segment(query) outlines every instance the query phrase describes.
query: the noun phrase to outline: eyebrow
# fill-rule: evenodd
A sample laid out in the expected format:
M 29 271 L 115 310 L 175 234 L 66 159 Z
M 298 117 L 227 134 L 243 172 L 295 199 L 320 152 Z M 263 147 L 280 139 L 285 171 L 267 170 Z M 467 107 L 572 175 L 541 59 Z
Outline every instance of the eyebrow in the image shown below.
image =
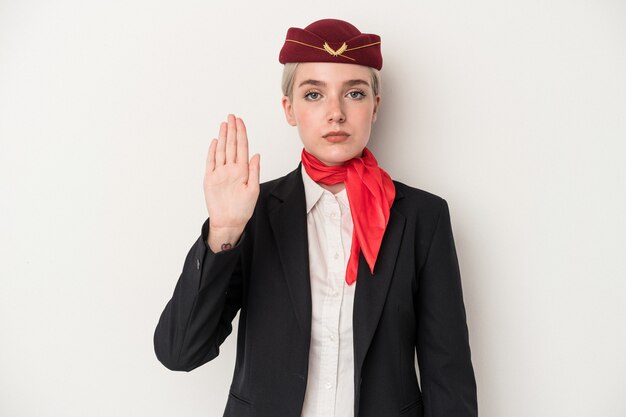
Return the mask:
M 324 87 L 327 85 L 325 82 L 317 80 L 312 79 L 308 79 L 301 82 L 298 87 L 301 87 L 305 85 L 310 85 Z M 366 81 L 362 79 L 352 79 L 354 80 L 349 80 L 345 82 L 344 81 L 344 85 L 348 87 L 352 87 L 358 85 L 362 85 L 369 86 L 370 84 Z
M 363 85 L 367 86 L 371 85 L 367 81 L 360 79 L 353 79 L 355 80 L 350 80 L 345 83 L 347 86 L 351 87 L 357 85 Z
M 312 79 L 308 79 L 301 82 L 298 87 L 301 87 L 305 85 L 322 86 L 326 86 L 326 83 L 316 80 Z

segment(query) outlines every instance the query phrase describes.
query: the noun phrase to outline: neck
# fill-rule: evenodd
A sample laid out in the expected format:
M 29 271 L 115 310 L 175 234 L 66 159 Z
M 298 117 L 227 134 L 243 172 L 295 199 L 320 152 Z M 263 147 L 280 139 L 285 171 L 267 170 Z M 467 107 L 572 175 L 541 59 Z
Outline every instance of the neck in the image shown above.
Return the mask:
M 318 182 L 318 185 L 334 194 L 336 194 L 344 189 L 345 189 L 345 184 L 344 182 L 330 185 L 326 185 Z

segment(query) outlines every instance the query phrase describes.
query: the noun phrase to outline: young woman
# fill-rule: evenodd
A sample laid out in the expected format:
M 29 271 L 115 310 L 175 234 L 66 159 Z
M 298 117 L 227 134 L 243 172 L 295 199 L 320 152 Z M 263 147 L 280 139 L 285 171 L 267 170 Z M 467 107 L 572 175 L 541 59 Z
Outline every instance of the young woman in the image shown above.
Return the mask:
M 302 29 L 290 28 L 278 60 L 285 64 L 282 103 L 287 122 L 296 127 L 303 144 L 302 161 L 294 171 L 275 180 L 259 184 L 260 155 L 248 159 L 248 141 L 243 121 L 230 114 L 209 147 L 204 188 L 209 219 L 204 223 L 200 237 L 191 248 L 172 297 L 161 316 L 154 337 L 156 355 L 168 369 L 189 371 L 217 357 L 221 344 L 232 331 L 231 321 L 240 310 L 236 365 L 224 416 L 249 417 L 390 417 L 395 416 L 468 417 L 477 415 L 476 393 L 459 271 L 447 203 L 442 198 L 391 179 L 366 147 L 380 102 L 379 87 L 382 60 L 378 35 L 364 34 L 347 22 L 326 18 Z M 419 384 L 414 360 L 416 351 L 419 364 Z

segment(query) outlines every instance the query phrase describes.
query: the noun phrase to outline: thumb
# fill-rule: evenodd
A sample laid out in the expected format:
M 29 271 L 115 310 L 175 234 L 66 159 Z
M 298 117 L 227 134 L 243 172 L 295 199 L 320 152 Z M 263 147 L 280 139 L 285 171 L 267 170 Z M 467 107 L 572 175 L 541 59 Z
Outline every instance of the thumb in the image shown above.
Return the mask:
M 248 185 L 253 184 L 258 185 L 260 176 L 260 154 L 257 153 L 250 159 L 249 168 Z

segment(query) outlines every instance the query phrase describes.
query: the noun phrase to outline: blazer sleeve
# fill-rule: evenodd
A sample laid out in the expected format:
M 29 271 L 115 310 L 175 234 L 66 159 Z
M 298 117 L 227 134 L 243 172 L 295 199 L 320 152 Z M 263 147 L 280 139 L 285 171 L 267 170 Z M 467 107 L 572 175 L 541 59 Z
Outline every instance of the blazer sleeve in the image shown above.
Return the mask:
M 245 230 L 234 248 L 216 253 L 211 250 L 207 243 L 209 218 L 202 227 L 201 235 L 188 252 L 179 278 L 172 296 L 161 315 L 154 333 L 154 348 L 158 360 L 170 370 L 190 371 L 215 358 L 219 353 L 219 346 L 232 331 L 231 323 L 241 306 L 242 292 L 242 279 L 241 256 L 247 238 Z
M 416 309 L 417 325 L 416 346 L 424 404 L 425 417 L 477 417 L 477 407 L 476 384 L 471 359 L 459 266 L 453 236 L 448 205 L 445 200 L 441 198 L 441 205 L 426 260 L 419 273 Z

